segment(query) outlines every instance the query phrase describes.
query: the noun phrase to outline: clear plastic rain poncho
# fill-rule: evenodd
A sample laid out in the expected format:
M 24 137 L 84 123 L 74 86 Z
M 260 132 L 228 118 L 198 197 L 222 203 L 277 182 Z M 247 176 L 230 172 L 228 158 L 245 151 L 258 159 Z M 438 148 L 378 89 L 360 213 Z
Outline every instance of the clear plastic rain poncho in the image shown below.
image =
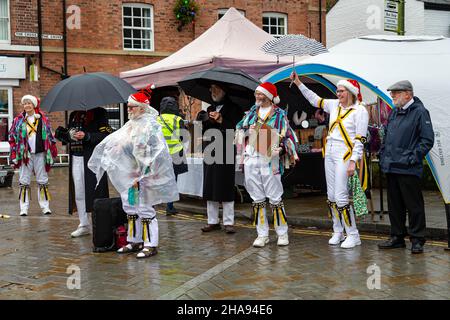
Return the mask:
M 149 205 L 171 202 L 179 200 L 179 195 L 173 169 L 172 160 L 160 126 L 156 119 L 158 112 L 150 106 L 144 114 L 135 119 L 128 121 L 123 127 L 106 137 L 101 143 L 97 145 L 88 163 L 88 167 L 96 174 L 98 183 L 106 170 L 109 178 L 114 186 L 121 195 L 127 191 L 129 195 L 129 203 L 134 204 L 139 199 Z M 132 186 L 139 181 L 139 189 Z M 136 198 L 136 192 L 140 194 Z

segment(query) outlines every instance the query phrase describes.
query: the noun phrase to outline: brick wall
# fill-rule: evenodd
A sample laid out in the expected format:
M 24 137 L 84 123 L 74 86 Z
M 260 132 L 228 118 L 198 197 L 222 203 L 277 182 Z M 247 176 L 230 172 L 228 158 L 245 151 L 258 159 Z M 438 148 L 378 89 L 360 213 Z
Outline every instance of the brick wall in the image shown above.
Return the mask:
M 318 0 L 198 0 L 200 11 L 195 25 L 185 26 L 181 31 L 177 31 L 178 24 L 173 13 L 174 0 L 134 0 L 130 1 L 110 0 L 66 0 L 66 8 L 76 4 L 80 9 L 81 29 L 67 29 L 68 61 L 68 73 L 72 75 L 82 73 L 85 68 L 87 72 L 103 71 L 117 75 L 121 72 L 144 66 L 157 61 L 186 45 L 204 32 L 217 21 L 218 9 L 233 7 L 245 11 L 246 17 L 258 26 L 262 28 L 262 13 L 270 11 L 288 14 L 288 33 L 301 33 L 319 39 L 318 29 Z M 36 82 L 29 82 L 28 63 L 32 60 L 39 64 L 39 52 L 5 52 L 9 54 L 15 54 L 27 57 L 27 79 L 20 81 L 20 87 L 13 87 L 14 113 L 20 112 L 20 100 L 23 95 L 29 93 L 42 97 L 61 79 L 60 75 L 45 68 L 42 66 L 61 72 L 64 64 L 62 50 L 63 40 L 43 40 L 43 65 L 39 67 L 40 80 Z M 153 6 L 154 14 L 154 32 L 155 52 L 131 52 L 123 50 L 122 37 L 122 3 L 145 3 Z M 16 0 L 10 2 L 11 32 L 11 45 L 38 46 L 38 38 L 15 37 L 15 32 L 38 32 L 38 17 L 37 10 L 38 0 Z M 63 20 L 71 16 L 71 14 L 63 14 L 62 1 L 48 0 L 41 0 L 42 16 L 42 34 L 63 35 Z M 50 119 L 54 128 L 64 124 L 64 113 L 50 113 Z M 325 13 L 323 13 L 323 41 L 325 37 Z M 321 8 L 325 11 L 325 0 Z M 0 50 L 0 54 L 6 53 Z

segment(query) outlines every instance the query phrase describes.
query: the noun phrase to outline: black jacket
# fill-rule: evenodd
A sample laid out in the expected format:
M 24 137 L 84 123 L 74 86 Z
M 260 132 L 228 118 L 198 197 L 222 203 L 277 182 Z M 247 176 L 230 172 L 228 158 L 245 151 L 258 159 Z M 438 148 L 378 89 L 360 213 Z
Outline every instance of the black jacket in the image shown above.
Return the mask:
M 68 129 L 81 126 L 81 130 L 86 134 L 82 144 L 82 152 L 80 155 L 84 157 L 85 198 L 87 212 L 92 212 L 94 200 L 98 198 L 109 198 L 108 182 L 106 173 L 102 178 L 97 186 L 97 180 L 95 174 L 88 168 L 87 164 L 92 154 L 94 149 L 112 130 L 108 123 L 108 119 L 106 110 L 102 108 L 95 108 L 88 111 L 74 111 L 70 113 L 69 120 Z M 69 214 L 76 210 L 75 199 L 75 193 L 72 174 L 72 157 L 74 154 L 70 150 L 70 155 L 71 159 L 69 167 Z M 70 143 L 70 139 L 67 131 L 57 130 L 57 138 L 64 143 Z M 81 122 L 79 120 L 81 115 L 83 115 Z
M 434 144 L 434 133 L 429 113 L 419 98 L 414 97 L 414 103 L 405 110 L 396 108 L 394 109 L 389 117 L 384 140 L 380 152 L 380 162 L 381 168 L 384 173 L 392 173 L 414 175 L 421 177 L 423 172 L 423 160 Z
M 219 112 L 222 116 L 222 123 L 212 122 L 208 116 L 209 112 L 216 111 L 216 106 L 211 106 L 207 108 L 206 115 L 203 111 L 197 118 L 203 122 L 203 133 L 209 129 L 216 129 L 220 131 L 222 135 L 223 147 L 222 154 L 223 156 L 222 163 L 215 163 L 209 164 L 205 162 L 204 166 L 203 199 L 211 201 L 234 201 L 235 195 L 235 166 L 234 162 L 235 156 L 235 149 L 233 145 L 234 134 L 226 136 L 227 129 L 235 129 L 236 125 L 242 118 L 244 114 L 241 108 L 237 105 L 226 99 L 223 106 Z M 233 163 L 226 164 L 227 160 L 231 156 Z M 234 155 L 227 155 L 230 149 L 234 151 Z M 205 142 L 204 149 L 211 142 Z M 215 158 L 215 149 L 211 154 Z

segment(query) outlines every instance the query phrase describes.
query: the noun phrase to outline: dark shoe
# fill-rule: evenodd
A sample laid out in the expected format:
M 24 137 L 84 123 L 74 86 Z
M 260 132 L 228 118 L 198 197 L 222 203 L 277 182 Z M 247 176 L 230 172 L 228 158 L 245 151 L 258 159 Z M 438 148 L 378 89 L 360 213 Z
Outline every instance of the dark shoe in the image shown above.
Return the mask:
M 236 233 L 236 231 L 232 225 L 226 225 L 225 227 L 224 225 L 225 232 L 228 234 L 232 234 Z
M 413 244 L 412 242 L 411 253 L 414 254 L 418 254 L 423 253 L 423 245 L 419 242 L 414 242 Z
M 204 232 L 210 232 L 216 230 L 221 230 L 221 228 L 220 224 L 208 224 L 208 225 L 202 228 L 201 230 Z
M 136 258 L 138 259 L 142 259 L 150 257 L 156 255 L 158 252 L 156 247 L 145 247 L 137 254 Z
M 393 237 L 388 240 L 379 244 L 378 243 L 378 248 L 381 249 L 388 249 L 401 248 L 405 248 L 406 246 L 404 239 L 402 239 L 397 237 Z
M 179 212 L 173 207 L 171 208 L 166 208 L 166 215 L 174 215 Z
M 139 251 L 143 249 L 143 243 L 130 243 L 125 246 L 122 247 L 117 250 L 117 253 L 122 254 L 130 253 Z

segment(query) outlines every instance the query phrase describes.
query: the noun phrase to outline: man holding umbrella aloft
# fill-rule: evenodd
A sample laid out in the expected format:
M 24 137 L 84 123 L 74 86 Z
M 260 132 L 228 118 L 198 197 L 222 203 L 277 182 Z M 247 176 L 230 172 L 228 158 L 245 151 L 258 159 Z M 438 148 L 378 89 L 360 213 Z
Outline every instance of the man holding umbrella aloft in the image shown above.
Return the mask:
M 266 211 L 266 199 L 267 197 L 273 214 L 275 230 L 278 236 L 277 245 L 284 246 L 289 245 L 288 234 L 288 228 L 284 206 L 282 201 L 283 189 L 281 179 L 284 169 L 298 162 L 297 147 L 297 138 L 289 125 L 286 113 L 276 105 L 280 102 L 276 86 L 268 81 L 259 85 L 255 91 L 255 104 L 237 125 L 236 142 L 238 154 L 243 162 L 245 177 L 245 186 L 253 201 L 252 207 L 258 236 L 252 246 L 257 247 L 264 247 L 269 241 L 269 228 Z

